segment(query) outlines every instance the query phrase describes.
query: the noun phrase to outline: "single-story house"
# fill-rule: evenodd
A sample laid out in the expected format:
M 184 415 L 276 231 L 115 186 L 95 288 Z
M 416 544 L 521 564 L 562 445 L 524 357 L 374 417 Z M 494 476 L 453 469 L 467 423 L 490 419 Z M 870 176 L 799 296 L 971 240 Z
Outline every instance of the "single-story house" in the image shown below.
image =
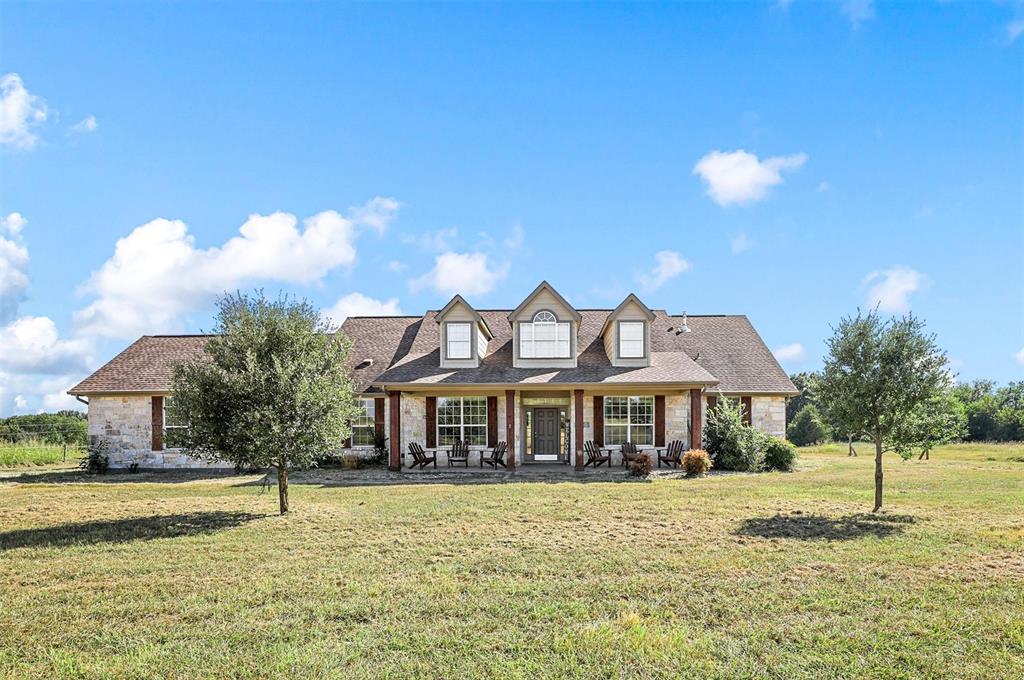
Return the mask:
M 438 463 L 445 464 L 445 448 L 460 439 L 479 451 L 506 441 L 508 467 L 538 463 L 566 463 L 582 468 L 585 440 L 607 447 L 630 441 L 642 449 L 681 439 L 687 447 L 700 448 L 706 410 L 722 397 L 741 401 L 747 423 L 779 438 L 785 434 L 785 398 L 799 393 L 745 315 L 673 315 L 649 308 L 633 293 L 613 309 L 576 309 L 545 281 L 514 309 L 475 309 L 459 294 L 441 309 L 418 316 L 348 317 L 340 328 L 352 341 L 349 364 L 363 407 L 346 445 L 354 452 L 370 449 L 376 432 L 387 435 L 391 470 L 402 470 L 410 442 L 438 452 Z M 212 464 L 194 459 L 173 447 L 175 429 L 185 425 L 168 421 L 166 413 L 174 364 L 203 352 L 207 336 L 144 336 L 68 392 L 87 400 L 90 443 L 106 442 L 112 466 L 136 464 L 144 468 L 204 467 Z

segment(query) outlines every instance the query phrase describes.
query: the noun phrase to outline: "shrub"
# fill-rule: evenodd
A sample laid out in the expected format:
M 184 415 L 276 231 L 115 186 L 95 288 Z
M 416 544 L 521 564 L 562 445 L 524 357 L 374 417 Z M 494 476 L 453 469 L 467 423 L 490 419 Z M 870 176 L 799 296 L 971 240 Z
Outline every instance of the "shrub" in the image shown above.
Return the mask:
M 829 438 L 830 431 L 816 407 L 809 404 L 800 410 L 787 428 L 787 437 L 789 441 L 798 446 L 805 446 L 817 444 Z
M 787 441 L 772 437 L 766 447 L 764 465 L 767 470 L 792 471 L 796 461 L 797 456 L 797 452 L 795 447 Z
M 712 461 L 707 451 L 700 449 L 692 449 L 685 452 L 682 458 L 682 466 L 688 476 L 698 476 L 706 474 L 712 468 Z
M 636 460 L 629 462 L 628 469 L 631 476 L 642 477 L 647 477 L 651 472 L 654 466 L 649 455 L 639 455 Z
M 387 463 L 389 458 L 388 443 L 388 437 L 382 433 L 375 430 L 373 440 L 373 452 L 372 456 L 368 458 L 367 463 L 371 465 L 383 465 Z
M 716 407 L 708 412 L 704 438 L 705 447 L 717 469 L 750 472 L 762 471 L 769 436 L 743 424 L 741 406 L 726 399 L 720 399 Z
M 98 443 L 89 447 L 87 454 L 79 463 L 79 468 L 89 474 L 105 474 L 109 466 L 109 457 L 107 454 L 109 446 L 105 440 L 102 440 Z

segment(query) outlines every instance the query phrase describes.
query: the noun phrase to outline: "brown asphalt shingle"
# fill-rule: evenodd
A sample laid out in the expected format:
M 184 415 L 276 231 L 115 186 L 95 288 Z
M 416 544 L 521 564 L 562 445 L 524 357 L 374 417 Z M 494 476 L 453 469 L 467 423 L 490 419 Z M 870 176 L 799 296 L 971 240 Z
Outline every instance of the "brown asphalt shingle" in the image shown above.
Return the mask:
M 370 383 L 401 384 L 565 384 L 594 383 L 619 385 L 631 383 L 702 384 L 727 392 L 796 394 L 794 386 L 745 316 L 689 316 L 690 333 L 676 334 L 682 319 L 656 310 L 651 332 L 652 364 L 646 368 L 612 368 L 599 335 L 610 310 L 580 310 L 582 318 L 578 340 L 578 367 L 574 369 L 517 369 L 512 366 L 512 330 L 507 320 L 508 310 L 483 310 L 479 312 L 495 335 L 477 369 L 442 369 L 439 365 L 439 329 L 432 311 L 421 317 L 349 317 L 341 327 L 352 341 L 349 365 L 359 390 L 381 391 Z M 174 364 L 202 352 L 206 336 L 144 336 L 70 391 L 71 395 L 113 392 L 161 392 L 169 389 Z

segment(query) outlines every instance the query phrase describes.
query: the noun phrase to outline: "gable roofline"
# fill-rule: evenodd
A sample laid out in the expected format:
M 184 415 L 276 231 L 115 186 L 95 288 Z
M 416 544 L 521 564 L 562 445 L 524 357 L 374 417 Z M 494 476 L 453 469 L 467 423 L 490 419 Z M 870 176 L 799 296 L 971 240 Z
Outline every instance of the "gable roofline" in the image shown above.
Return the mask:
M 655 313 L 633 293 L 631 292 L 626 297 L 615 309 L 610 312 L 601 329 L 600 336 L 603 337 L 609 326 L 617 315 L 631 302 L 639 306 L 643 312 L 648 322 L 652 322 L 655 318 Z
M 544 279 L 513 311 L 509 313 L 507 317 L 510 324 L 512 324 L 514 317 L 518 316 L 527 305 L 542 291 L 546 290 L 554 296 L 558 302 L 568 309 L 575 322 L 580 323 L 582 319 L 582 315 L 559 293 Z
M 493 339 L 494 335 L 487 323 L 475 308 L 466 301 L 460 294 L 456 294 L 435 316 L 435 322 L 439 324 L 442 322 L 444 317 L 448 314 L 455 305 L 460 303 L 469 309 L 475 321 L 485 332 L 488 340 Z

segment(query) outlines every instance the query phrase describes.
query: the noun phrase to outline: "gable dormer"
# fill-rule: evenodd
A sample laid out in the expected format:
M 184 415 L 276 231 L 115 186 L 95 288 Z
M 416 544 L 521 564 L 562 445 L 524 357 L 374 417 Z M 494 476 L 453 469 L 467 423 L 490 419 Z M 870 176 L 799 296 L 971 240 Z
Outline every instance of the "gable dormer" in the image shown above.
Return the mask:
M 612 365 L 618 367 L 645 367 L 650 365 L 651 349 L 651 325 L 655 315 L 637 296 L 631 293 L 624 301 L 609 314 L 601 333 L 607 355 Z
M 507 317 L 513 330 L 513 366 L 519 368 L 574 368 L 577 364 L 577 337 L 582 317 L 548 282 L 544 281 Z
M 459 295 L 455 295 L 449 303 L 434 317 L 439 326 L 440 348 L 440 367 L 445 368 L 477 368 L 482 357 L 486 356 L 489 342 L 493 335 L 486 322 L 476 310 Z

